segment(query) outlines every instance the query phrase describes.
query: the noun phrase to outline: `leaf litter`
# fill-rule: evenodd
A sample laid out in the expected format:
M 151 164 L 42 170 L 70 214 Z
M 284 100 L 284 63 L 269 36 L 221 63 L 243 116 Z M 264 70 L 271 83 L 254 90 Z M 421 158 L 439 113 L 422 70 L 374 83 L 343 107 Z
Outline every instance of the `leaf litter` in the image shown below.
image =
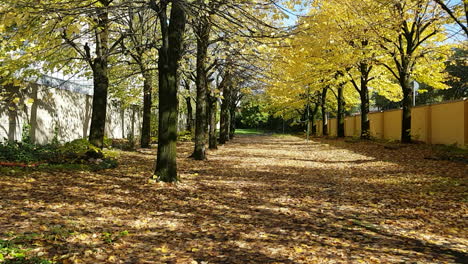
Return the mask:
M 343 140 L 319 139 L 309 142 L 293 136 L 239 136 L 233 141 L 209 153 L 209 160 L 199 162 L 187 158 L 193 146 L 189 143 L 179 144 L 178 164 L 182 182 L 178 184 L 152 183 L 150 179 L 156 151 L 122 152 L 119 168 L 96 172 L 82 171 L 36 171 L 0 176 L 0 241 L 15 241 L 27 247 L 29 256 L 45 258 L 57 263 L 463 263 L 468 257 L 467 214 L 467 164 L 443 160 L 429 160 L 424 158 L 432 155 L 431 148 L 422 144 L 395 149 L 371 142 L 347 142 Z

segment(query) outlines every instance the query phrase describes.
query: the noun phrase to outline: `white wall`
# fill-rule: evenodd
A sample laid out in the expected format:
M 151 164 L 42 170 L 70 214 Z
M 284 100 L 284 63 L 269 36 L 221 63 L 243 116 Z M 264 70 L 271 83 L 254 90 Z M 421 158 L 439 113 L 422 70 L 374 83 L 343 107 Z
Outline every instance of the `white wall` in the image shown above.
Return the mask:
M 84 93 L 73 92 L 65 89 L 60 89 L 37 85 L 31 85 L 22 91 L 20 96 L 19 108 L 14 110 L 9 108 L 9 106 L 3 102 L 0 103 L 0 141 L 9 140 L 21 140 L 22 129 L 25 124 L 31 124 L 31 135 L 34 141 L 40 144 L 49 143 L 54 137 L 56 127 L 59 141 L 65 142 L 80 138 L 87 138 L 89 130 L 92 107 L 92 96 Z M 123 109 L 114 101 L 110 99 L 108 105 L 106 125 L 106 135 L 110 138 L 127 138 L 131 132 L 136 137 L 140 135 L 141 123 L 141 113 L 139 109 Z M 35 99 L 32 104 L 27 102 L 30 98 Z

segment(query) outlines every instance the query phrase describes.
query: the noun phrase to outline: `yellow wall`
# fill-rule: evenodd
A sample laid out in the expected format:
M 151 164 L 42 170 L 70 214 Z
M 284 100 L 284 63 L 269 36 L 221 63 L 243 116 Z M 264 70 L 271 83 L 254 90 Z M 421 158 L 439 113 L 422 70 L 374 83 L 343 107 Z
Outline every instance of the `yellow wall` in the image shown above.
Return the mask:
M 369 116 L 370 124 L 371 136 L 375 138 L 382 139 L 384 136 L 384 130 L 383 132 L 384 125 L 383 127 L 384 120 L 384 116 L 383 112 L 376 112 L 374 113 L 370 113 Z
M 467 117 L 465 115 L 465 111 L 466 101 L 457 101 L 459 102 L 431 105 L 432 143 L 435 144 L 457 144 L 462 146 L 466 145 L 465 138 L 465 124 Z
M 337 120 L 336 118 L 333 118 L 329 119 L 328 128 L 329 126 L 329 136 L 337 136 Z
M 411 115 L 411 135 L 413 140 L 422 142 L 431 143 L 431 106 L 421 106 L 412 108 Z
M 362 116 L 358 115 L 356 116 L 355 117 L 355 136 L 360 136 L 361 134 L 361 117 Z
M 322 122 L 323 121 L 319 120 L 317 121 L 316 122 L 317 134 L 318 136 L 322 136 L 323 135 L 322 128 Z
M 465 100 L 465 107 L 464 105 L 465 111 L 464 116 L 465 130 L 465 134 L 464 143 L 461 145 L 463 146 L 467 148 L 468 148 L 468 101 L 466 98 Z
M 417 107 L 412 108 L 411 133 L 413 140 L 420 141 L 431 144 L 455 144 L 468 147 L 468 99 L 465 100 Z M 401 136 L 401 126 L 402 110 L 392 110 L 383 112 L 375 112 L 369 114 L 371 136 L 379 139 L 400 140 Z M 361 115 L 345 117 L 345 136 L 360 137 Z M 334 118 L 329 120 L 329 136 L 337 136 L 337 120 Z M 317 126 L 318 134 L 321 135 L 322 125 L 321 121 L 317 121 Z
M 397 109 L 399 110 L 392 110 L 383 112 L 384 117 L 383 118 L 383 122 L 384 138 L 390 140 L 400 140 L 401 138 L 402 115 L 402 110 Z
M 345 118 L 345 136 L 352 137 L 356 136 L 355 135 L 355 129 L 356 131 L 355 124 L 355 116 L 350 116 Z

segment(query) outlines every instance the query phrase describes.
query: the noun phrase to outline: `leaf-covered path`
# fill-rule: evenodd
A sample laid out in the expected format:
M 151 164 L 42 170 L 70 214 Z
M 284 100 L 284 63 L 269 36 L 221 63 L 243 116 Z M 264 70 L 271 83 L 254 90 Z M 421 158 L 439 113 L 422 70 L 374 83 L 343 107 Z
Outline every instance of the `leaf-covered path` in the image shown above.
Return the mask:
M 429 147 L 417 145 L 389 150 L 380 144 L 363 142 L 353 143 L 322 139 L 307 143 L 297 137 L 255 136 L 238 136 L 234 141 L 211 152 L 207 161 L 197 162 L 186 158 L 192 148 L 188 143 L 179 147 L 179 167 L 182 183 L 174 185 L 148 183 L 154 161 L 154 152 L 123 153 L 120 168 L 98 172 L 34 172 L 23 175 L 1 175 L 0 180 L 0 239 L 14 241 L 32 249 L 27 254 L 40 256 L 61 263 L 445 263 L 462 263 L 468 257 L 467 212 L 467 164 L 423 159 L 431 155 Z

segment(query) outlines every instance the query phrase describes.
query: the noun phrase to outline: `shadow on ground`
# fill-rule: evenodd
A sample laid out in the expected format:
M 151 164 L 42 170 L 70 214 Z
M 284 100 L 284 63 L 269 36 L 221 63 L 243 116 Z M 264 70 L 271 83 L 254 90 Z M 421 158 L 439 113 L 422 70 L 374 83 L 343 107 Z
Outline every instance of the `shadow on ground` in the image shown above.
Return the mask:
M 442 161 L 429 161 L 424 159 L 426 149 L 419 146 L 390 151 L 375 143 L 348 143 L 341 141 L 323 140 L 307 143 L 296 137 L 251 136 L 245 135 L 238 138 L 216 151 L 211 152 L 207 161 L 197 162 L 186 158 L 192 147 L 189 143 L 180 145 L 179 161 L 182 183 L 177 185 L 149 184 L 155 153 L 123 153 L 120 168 L 99 172 L 35 172 L 28 175 L 0 176 L 1 209 L 0 214 L 0 239 L 10 239 L 30 235 L 23 243 L 33 248 L 28 254 L 44 256 L 59 263 L 327 263 L 417 263 L 462 263 L 467 257 L 466 212 L 466 165 Z

